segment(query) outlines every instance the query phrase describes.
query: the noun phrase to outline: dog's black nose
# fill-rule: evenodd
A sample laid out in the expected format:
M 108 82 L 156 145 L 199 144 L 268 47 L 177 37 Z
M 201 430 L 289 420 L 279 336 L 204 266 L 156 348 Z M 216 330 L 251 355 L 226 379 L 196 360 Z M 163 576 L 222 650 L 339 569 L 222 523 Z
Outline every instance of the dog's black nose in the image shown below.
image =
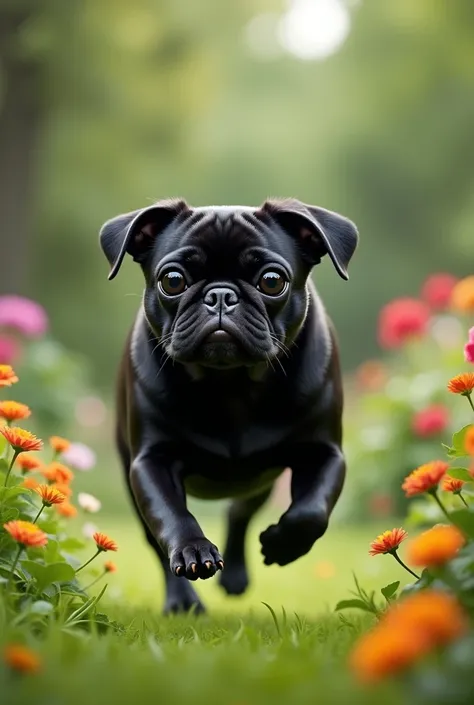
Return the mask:
M 208 290 L 204 297 L 204 304 L 212 313 L 230 313 L 237 305 L 239 300 L 237 294 L 233 289 L 226 287 L 215 287 Z

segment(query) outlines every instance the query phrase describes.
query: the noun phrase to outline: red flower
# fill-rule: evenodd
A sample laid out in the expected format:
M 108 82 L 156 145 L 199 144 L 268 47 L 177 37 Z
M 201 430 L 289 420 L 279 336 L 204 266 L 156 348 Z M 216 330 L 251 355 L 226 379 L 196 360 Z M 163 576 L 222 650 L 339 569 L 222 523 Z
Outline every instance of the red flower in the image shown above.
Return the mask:
M 446 473 L 449 468 L 449 464 L 443 461 L 433 461 L 421 466 L 416 469 L 406 477 L 401 487 L 405 491 L 405 495 L 409 497 L 426 492 L 436 490 L 440 481 Z
M 416 299 L 408 298 L 401 298 L 393 301 L 388 304 L 382 309 L 379 317 L 378 334 L 379 344 L 384 348 L 397 348 L 403 346 L 408 340 L 421 337 L 426 333 L 430 317 L 430 310 L 425 303 Z
M 449 476 L 444 476 L 442 487 L 444 491 L 450 492 L 454 494 L 459 494 L 462 490 L 465 483 L 461 480 L 453 478 Z
M 452 275 L 445 273 L 434 274 L 427 278 L 422 287 L 422 298 L 432 309 L 439 310 L 445 310 L 450 306 L 452 292 L 458 280 Z
M 378 536 L 370 545 L 369 555 L 374 556 L 380 554 L 394 553 L 400 545 L 408 536 L 407 532 L 401 528 L 394 528 L 393 530 L 389 530 Z
M 0 428 L 0 432 L 7 440 L 17 454 L 26 451 L 36 451 L 41 450 L 43 446 L 43 442 L 30 432 L 24 429 L 17 427 L 10 427 L 7 426 Z
M 451 379 L 448 383 L 447 388 L 451 393 L 458 394 L 465 396 L 470 396 L 474 390 L 474 373 L 468 373 L 470 372 L 460 374 Z
M 449 422 L 449 413 L 447 408 L 440 404 L 434 404 L 416 413 L 412 420 L 412 429 L 415 434 L 420 437 L 427 437 L 439 435 L 445 430 Z
M 116 543 L 105 534 L 101 532 L 95 532 L 92 537 L 96 543 L 97 547 L 100 551 L 117 551 L 118 547 Z

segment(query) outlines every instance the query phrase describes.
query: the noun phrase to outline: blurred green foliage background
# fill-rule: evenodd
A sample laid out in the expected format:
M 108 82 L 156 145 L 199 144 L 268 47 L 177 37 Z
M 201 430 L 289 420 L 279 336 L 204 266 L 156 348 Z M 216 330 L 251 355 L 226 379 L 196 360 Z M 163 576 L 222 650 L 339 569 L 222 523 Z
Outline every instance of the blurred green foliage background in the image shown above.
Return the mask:
M 442 269 L 461 275 L 470 273 L 474 219 L 474 40 L 474 4 L 469 0 L 399 0 L 390 3 L 377 0 L 241 0 L 237 3 L 206 0 L 0 0 L 0 208 L 2 215 L 0 270 L 0 293 L 21 293 L 40 300 L 51 315 L 54 336 L 89 360 L 94 381 L 107 394 L 128 326 L 138 305 L 141 288 L 140 272 L 129 262 L 115 282 L 107 282 L 107 264 L 98 246 L 97 234 L 102 222 L 117 213 L 145 205 L 159 198 L 182 195 L 192 204 L 259 203 L 268 195 L 294 196 L 342 212 L 358 223 L 362 242 L 351 268 L 351 282 L 343 284 L 325 261 L 315 276 L 341 337 L 344 365 L 347 370 L 375 351 L 375 321 L 379 307 L 393 295 L 415 293 L 425 274 Z

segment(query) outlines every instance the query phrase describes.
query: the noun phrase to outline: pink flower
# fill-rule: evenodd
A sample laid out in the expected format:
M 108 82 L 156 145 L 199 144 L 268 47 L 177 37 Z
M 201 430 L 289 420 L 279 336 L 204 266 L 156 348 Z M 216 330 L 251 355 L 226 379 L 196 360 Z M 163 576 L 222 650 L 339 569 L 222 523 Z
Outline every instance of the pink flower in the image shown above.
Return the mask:
M 466 361 L 470 363 L 474 364 L 474 327 L 469 330 L 468 341 L 464 348 L 464 353 Z
M 11 364 L 19 356 L 20 350 L 20 346 L 18 342 L 14 339 L 6 336 L 0 336 L 0 364 Z
M 380 312 L 378 328 L 378 336 L 379 344 L 384 348 L 397 348 L 403 346 L 408 340 L 421 337 L 426 333 L 430 317 L 430 309 L 425 303 L 419 300 L 410 298 L 400 298 L 388 303 Z
M 81 443 L 72 443 L 67 450 L 62 453 L 62 460 L 76 470 L 87 471 L 91 470 L 94 466 L 96 462 L 96 455 L 89 447 Z
M 48 327 L 48 319 L 44 308 L 39 304 L 27 298 L 15 295 L 5 295 L 0 297 L 0 327 L 14 330 L 28 338 L 35 338 L 43 336 L 46 332 Z
M 423 285 L 421 294 L 423 299 L 432 309 L 439 310 L 446 310 L 449 306 L 452 292 L 457 282 L 455 277 L 446 273 L 436 273 L 427 278 Z
M 412 421 L 412 429 L 415 434 L 420 437 L 429 437 L 439 435 L 447 428 L 449 421 L 449 413 L 447 408 L 440 404 L 434 404 L 414 414 Z

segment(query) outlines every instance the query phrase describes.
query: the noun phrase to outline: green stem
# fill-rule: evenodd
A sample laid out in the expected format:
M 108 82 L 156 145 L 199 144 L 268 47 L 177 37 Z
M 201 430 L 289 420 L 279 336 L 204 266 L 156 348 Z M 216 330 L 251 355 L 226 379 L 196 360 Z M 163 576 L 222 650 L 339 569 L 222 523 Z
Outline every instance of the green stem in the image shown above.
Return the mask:
M 431 496 L 434 498 L 441 510 L 451 524 L 451 518 L 444 505 L 440 499 L 436 491 L 437 490 L 434 490 L 430 492 Z
M 410 569 L 399 557 L 396 550 L 392 550 L 391 554 L 399 564 L 413 576 L 418 580 L 420 580 L 420 576 L 419 576 Z
M 83 589 L 86 591 L 87 591 L 92 587 L 100 580 L 106 575 L 107 571 L 105 571 L 101 574 L 87 586 Z
M 4 483 L 4 487 L 7 487 L 8 480 L 15 461 L 21 451 L 16 450 L 13 455 L 12 459 L 8 468 L 6 476 Z
M 43 511 L 46 505 L 43 503 L 40 509 L 32 523 L 35 524 L 37 524 L 36 523 Z
M 23 549 L 24 548 L 22 544 L 20 544 L 15 558 L 9 575 L 7 584 L 8 588 L 9 589 L 14 577 L 14 573 L 18 563 L 21 553 Z
M 96 553 L 87 561 L 81 566 L 76 570 L 76 574 L 80 571 L 82 570 L 88 565 L 102 552 L 101 549 L 98 549 Z
M 462 501 L 466 508 L 469 508 L 469 506 L 468 504 L 461 493 L 462 492 L 459 492 L 457 493 L 459 497 Z
M 471 394 L 465 394 L 466 398 L 467 398 L 470 405 L 473 411 L 474 411 L 474 404 L 471 397 Z

